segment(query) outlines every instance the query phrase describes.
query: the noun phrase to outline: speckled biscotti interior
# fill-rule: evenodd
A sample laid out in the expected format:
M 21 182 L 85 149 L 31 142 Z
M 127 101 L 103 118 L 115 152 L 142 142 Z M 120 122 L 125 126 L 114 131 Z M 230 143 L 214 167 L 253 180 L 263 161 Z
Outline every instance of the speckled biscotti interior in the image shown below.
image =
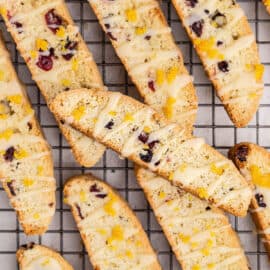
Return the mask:
M 41 245 L 37 245 L 33 243 L 29 243 L 29 244 L 21 246 L 17 253 L 17 259 L 21 270 L 73 270 L 73 268 L 60 254 L 53 250 L 47 247 Z
M 249 184 L 254 187 L 254 195 L 251 202 L 250 211 L 255 224 L 257 228 L 258 233 L 261 237 L 270 258 L 270 196 L 269 192 L 270 184 L 270 153 L 264 148 L 252 143 L 244 142 L 234 146 L 229 152 L 229 156 L 235 163 L 238 168 Z
M 69 13 L 63 0 L 39 0 L 35 1 L 9 0 L 2 0 L 0 3 L 0 9 L 8 30 L 14 39 L 21 54 L 31 71 L 33 80 L 37 83 L 49 107 L 51 102 L 58 93 L 76 88 L 85 87 L 96 87 L 102 90 L 103 84 L 99 72 L 90 52 L 82 38 Z M 80 133 L 64 123 L 59 123 L 59 127 L 69 143 L 75 157 L 80 164 L 87 167 L 93 166 L 100 159 L 104 152 L 105 148 L 100 144 Z
M 5 47 L 1 37 L 0 38 L 0 139 L 0 179 L 14 209 L 17 213 L 18 219 L 26 234 L 42 234 L 47 230 L 55 211 L 55 195 L 56 185 L 54 175 L 52 153 L 50 148 L 43 135 L 25 91 L 25 87 L 21 84 L 13 67 L 11 61 L 9 54 Z
M 157 257 L 151 246 L 149 241 L 139 221 L 126 202 L 109 186 L 103 182 L 98 180 L 91 175 L 82 175 L 73 177 L 65 184 L 64 191 L 64 201 L 71 206 L 71 210 L 90 258 L 94 269 L 105 270 L 124 270 L 128 269 L 145 270 L 161 270 Z
M 136 168 L 137 181 L 142 188 L 154 212 L 156 217 L 164 232 L 183 270 L 198 269 L 228 269 L 249 270 L 248 263 L 241 246 L 237 235 L 232 228 L 226 215 L 220 210 L 200 199 L 183 190 L 148 170 L 141 168 Z
M 190 37 L 207 73 L 215 88 L 217 93 L 233 123 L 238 127 L 246 126 L 252 119 L 259 106 L 260 99 L 263 93 L 263 77 L 264 67 L 260 62 L 258 51 L 255 38 L 244 12 L 236 2 L 237 1 L 227 0 L 171 0 L 175 7 L 187 32 Z
M 72 126 L 111 148 L 123 156 L 157 173 L 188 191 L 217 205 L 227 211 L 240 216 L 245 216 L 251 198 L 251 189 L 231 161 L 227 159 L 211 147 L 205 143 L 203 139 L 193 137 L 178 125 L 168 122 L 165 118 L 150 107 L 139 102 L 130 97 L 115 92 L 80 89 L 62 93 L 57 96 L 52 103 L 52 109 L 58 119 L 68 122 Z
M 193 79 L 185 68 L 182 54 L 175 42 L 169 27 L 159 5 L 158 1 L 154 0 L 122 0 L 114 1 L 90 0 L 89 2 L 97 16 L 101 25 L 111 41 L 115 49 L 117 54 L 125 66 L 129 75 L 147 104 L 163 114 L 170 120 L 177 123 L 190 132 L 192 131 L 196 116 L 197 108 L 197 99 L 195 90 L 193 84 Z

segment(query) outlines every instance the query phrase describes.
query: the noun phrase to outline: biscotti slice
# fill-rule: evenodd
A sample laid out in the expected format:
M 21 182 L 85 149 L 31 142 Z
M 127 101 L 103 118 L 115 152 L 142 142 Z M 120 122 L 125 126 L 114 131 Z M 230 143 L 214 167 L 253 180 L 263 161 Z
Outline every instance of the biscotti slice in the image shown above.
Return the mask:
M 265 5 L 268 12 L 269 14 L 270 12 L 270 1 L 268 0 L 263 0 L 264 5 Z
M 240 127 L 246 126 L 251 120 L 258 108 L 260 99 L 263 93 L 263 74 L 264 68 L 260 62 L 258 51 L 254 35 L 243 11 L 235 1 L 229 0 L 172 0 L 186 30 L 192 41 L 197 52 L 201 59 L 205 69 L 216 90 L 218 96 L 222 102 L 230 117 L 235 126 Z
M 87 87 L 92 87 L 103 88 L 102 81 L 97 67 L 90 52 L 79 33 L 79 29 L 74 24 L 63 0 L 39 0 L 35 1 L 17 0 L 0 0 L 0 9 L 8 30 L 13 37 L 21 54 L 28 66 L 46 101 L 49 107 L 51 102 L 58 93 L 76 88 Z M 62 132 L 71 146 L 74 155 L 77 161 L 82 165 L 88 167 L 93 166 L 100 158 L 103 154 L 105 149 L 102 145 L 85 136 L 64 123 L 59 123 Z
M 154 211 L 155 215 L 165 234 L 183 270 L 198 269 L 220 269 L 225 270 L 227 269 L 248 270 L 248 263 L 243 251 L 236 233 L 231 227 L 228 219 L 222 211 L 210 205 L 206 202 L 190 194 L 148 170 L 141 168 L 137 168 L 136 171 L 138 182 L 144 191 L 146 197 Z
M 90 0 L 89 1 L 98 18 L 100 23 L 110 39 L 116 51 L 126 68 L 131 78 L 148 105 L 161 112 L 170 120 L 177 123 L 191 132 L 193 128 L 197 110 L 197 98 L 193 84 L 193 80 L 184 66 L 183 57 L 171 33 L 171 29 L 168 25 L 157 0 L 134 0 L 128 1 L 120 0 L 116 1 Z
M 39 125 L 35 117 L 34 110 L 32 109 L 24 87 L 20 82 L 15 71 L 3 42 L 0 37 L 0 179 L 14 209 L 17 213 L 18 219 L 26 234 L 42 234 L 47 230 L 55 211 L 55 194 L 56 184 L 54 176 L 52 155 L 51 150 L 44 138 Z
M 235 163 L 244 177 L 247 179 L 248 183 L 254 187 L 254 195 L 251 202 L 250 211 L 258 232 L 261 236 L 263 242 L 270 258 L 270 153 L 265 149 L 257 145 L 250 143 L 245 142 L 236 145 L 229 151 L 229 156 Z
M 126 270 L 130 269 L 143 270 L 154 270 L 161 269 L 156 256 L 140 223 L 135 215 L 124 200 L 109 186 L 103 182 L 98 180 L 91 175 L 81 175 L 72 177 L 65 185 L 64 190 L 64 199 L 67 204 L 71 206 L 72 213 L 79 229 L 82 238 L 85 245 L 94 269 L 105 270 Z
M 17 253 L 17 259 L 19 264 L 20 270 L 73 270 L 73 267 L 58 253 L 50 248 L 32 243 L 21 246 Z
M 52 109 L 58 118 L 65 121 L 87 135 L 92 136 L 100 142 L 133 161 L 139 165 L 148 168 L 196 195 L 201 197 L 236 215 L 245 216 L 252 195 L 251 189 L 231 161 L 227 159 L 208 145 L 201 139 L 192 137 L 189 133 L 176 124 L 168 122 L 165 118 L 150 107 L 122 94 L 105 91 L 100 91 L 84 89 L 80 89 L 59 94 L 52 103 Z M 73 117 L 79 112 L 80 118 Z

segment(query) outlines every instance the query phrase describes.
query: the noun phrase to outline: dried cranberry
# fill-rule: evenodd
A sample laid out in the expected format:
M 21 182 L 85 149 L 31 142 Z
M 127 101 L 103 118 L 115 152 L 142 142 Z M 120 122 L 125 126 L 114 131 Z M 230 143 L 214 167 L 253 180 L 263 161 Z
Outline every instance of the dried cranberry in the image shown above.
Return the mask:
M 32 130 L 32 126 L 33 128 L 32 123 L 28 122 L 27 125 L 29 130 Z
M 154 163 L 156 164 L 153 165 L 157 166 L 162 162 L 160 160 Z
M 107 32 L 107 34 L 111 40 L 113 40 L 117 41 L 117 38 L 113 36 L 114 35 L 110 32 Z
M 55 49 L 51 47 L 49 50 L 49 54 L 50 52 L 49 56 L 51 57 L 55 57 Z
M 227 61 L 220 61 L 222 62 L 218 62 L 218 67 L 220 71 L 225 72 L 229 72 L 229 65 Z
M 50 56 L 46 56 L 40 55 L 38 59 L 37 66 L 42 69 L 46 71 L 48 71 L 52 69 L 53 67 L 53 61 L 51 57 Z
M 148 82 L 148 86 L 151 90 L 151 91 L 155 92 L 154 80 L 153 82 L 152 80 Z
M 114 124 L 113 120 L 110 120 L 105 126 L 105 128 L 109 129 L 113 129 L 112 128 Z
M 150 40 L 151 39 L 151 35 L 147 35 L 143 38 L 146 40 Z
M 110 28 L 110 24 L 106 23 L 106 24 L 103 25 L 108 29 Z
M 71 50 L 76 50 L 78 46 L 78 42 L 76 41 L 68 41 L 65 45 L 65 49 L 68 50 L 73 51 Z M 68 61 L 69 60 L 74 56 L 74 53 L 70 52 L 66 54 L 64 54 L 62 55 L 64 59 Z
M 223 45 L 223 42 L 221 41 L 217 41 L 217 46 L 219 46 Z
M 12 22 L 12 26 L 13 24 L 18 30 L 19 28 L 18 32 L 19 34 L 23 32 L 22 27 L 23 27 L 22 23 L 18 22 Z
M 242 162 L 247 161 L 247 158 L 246 158 L 248 154 L 249 149 L 248 146 L 244 145 L 242 145 L 238 147 L 236 151 L 236 158 L 240 161 Z
M 141 160 L 147 163 L 151 162 L 153 156 L 153 152 L 149 149 L 143 149 L 144 153 L 140 153 L 140 156 Z
M 49 203 L 49 207 L 53 207 L 54 205 L 53 201 L 52 203 Z
M 55 13 L 55 9 L 51 9 L 45 14 L 45 18 L 48 28 L 55 34 L 59 28 L 63 23 L 63 21 L 61 17 L 56 14 Z
M 13 186 L 14 182 L 14 180 L 10 181 L 7 182 L 8 189 L 9 187 L 10 193 L 14 196 L 16 196 L 16 194 Z
M 75 206 L 78 212 L 79 217 L 82 219 L 84 219 L 84 218 L 82 214 L 80 206 L 77 204 Z
M 138 138 L 142 143 L 146 143 L 149 137 L 149 135 L 147 133 L 143 132 L 138 136 Z
M 26 250 L 33 249 L 35 245 L 35 243 L 34 242 L 30 242 L 30 243 L 23 245 L 21 245 L 21 249 L 22 248 Z
M 157 140 L 155 140 L 149 143 L 148 144 L 149 148 L 152 149 L 154 148 L 155 144 L 159 143 L 161 141 Z
M 197 3 L 198 5 L 198 0 L 185 0 L 187 6 L 194 8 L 196 5 Z
M 265 208 L 266 207 L 266 203 L 264 202 L 264 198 L 263 194 L 257 193 L 255 196 L 255 197 L 257 201 L 259 206 Z
M 14 158 L 15 149 L 12 145 L 12 147 L 9 147 L 6 151 L 4 155 L 5 162 L 6 161 L 12 162 Z
M 212 17 L 211 19 L 216 23 L 216 27 L 220 28 L 221 27 L 225 26 L 227 23 L 227 21 L 226 16 L 218 11 L 216 11 Z
M 98 194 L 94 195 L 98 198 L 99 198 L 103 199 L 107 197 L 107 194 Z
M 205 20 L 199 20 L 201 21 L 194 22 L 191 26 L 191 28 L 195 34 L 199 37 L 201 37 L 203 29 L 204 21 Z
M 98 192 L 102 191 L 98 188 L 96 183 L 90 186 L 90 192 Z
M 211 209 L 210 205 L 209 207 L 208 205 L 205 209 L 206 211 L 210 211 Z

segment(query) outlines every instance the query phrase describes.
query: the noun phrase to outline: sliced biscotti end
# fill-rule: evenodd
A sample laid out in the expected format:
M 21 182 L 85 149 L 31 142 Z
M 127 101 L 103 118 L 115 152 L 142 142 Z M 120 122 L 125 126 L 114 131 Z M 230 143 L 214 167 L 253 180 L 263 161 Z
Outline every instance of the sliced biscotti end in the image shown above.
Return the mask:
M 234 161 L 236 165 L 239 169 L 250 185 L 254 187 L 254 195 L 252 199 L 251 206 L 251 214 L 256 225 L 258 233 L 261 235 L 269 256 L 270 256 L 270 199 L 270 153 L 264 148 L 252 143 L 244 142 L 234 146 L 229 152 L 229 157 Z
M 24 134 L 13 134 L 8 140 L 4 139 L 0 139 L 1 167 L 0 172 L 1 182 L 10 199 L 11 204 L 17 213 L 20 222 L 26 234 L 41 234 L 46 231 L 51 221 L 55 211 L 55 194 L 56 186 L 53 169 L 53 162 L 50 149 L 48 145 L 42 137 Z
M 21 270 L 31 270 L 40 269 L 49 270 L 53 269 L 58 270 L 73 270 L 73 267 L 57 252 L 47 247 L 40 245 L 35 244 L 33 243 L 29 243 L 29 244 L 21 246 L 19 250 L 18 250 L 16 254 L 19 265 Z
M 218 95 L 225 107 L 233 123 L 238 127 L 246 126 L 258 108 L 259 102 L 263 92 L 263 74 L 264 68 L 260 61 L 255 38 L 244 12 L 238 4 L 234 1 L 227 0 L 221 1 L 196 1 L 172 0 L 193 43 L 214 86 Z
M 207 200 L 236 215 L 245 215 L 252 195 L 249 186 L 231 161 L 227 159 L 205 143 L 203 139 L 193 137 L 176 124 L 169 123 L 163 116 L 147 106 L 131 98 L 118 93 L 85 89 L 80 89 L 60 94 L 52 104 L 52 109 L 60 120 L 64 120 L 72 126 L 116 151 L 123 156 L 129 158 L 139 165 L 148 168 L 196 195 Z
M 136 174 L 139 184 L 143 189 L 166 236 L 183 270 L 196 269 L 248 269 L 248 263 L 236 233 L 232 229 L 228 219 L 222 211 L 202 200 L 186 192 L 164 179 L 145 169 L 137 167 Z
M 79 229 L 93 266 L 98 269 L 139 269 L 148 270 L 146 269 L 160 270 L 161 268 L 158 262 L 157 257 L 151 246 L 147 237 L 140 223 L 128 205 L 110 186 L 91 175 L 82 175 L 73 177 L 65 183 L 64 191 L 64 200 L 71 208 L 74 217 Z

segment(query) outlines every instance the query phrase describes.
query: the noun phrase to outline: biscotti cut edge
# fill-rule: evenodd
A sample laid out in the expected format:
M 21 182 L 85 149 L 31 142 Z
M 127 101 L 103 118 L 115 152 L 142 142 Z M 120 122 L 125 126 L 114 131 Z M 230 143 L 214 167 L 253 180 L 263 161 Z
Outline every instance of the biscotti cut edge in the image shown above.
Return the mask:
M 176 124 L 169 123 L 164 117 L 149 107 L 127 96 L 117 93 L 106 91 L 100 91 L 85 89 L 79 89 L 60 94 L 52 103 L 52 108 L 57 117 L 62 120 L 66 121 L 77 129 L 89 136 L 93 136 L 102 143 L 116 151 L 121 155 L 130 159 L 138 165 L 149 169 L 172 181 L 187 191 L 218 205 L 221 208 L 238 216 L 242 216 L 246 215 L 252 194 L 251 189 L 231 161 L 227 159 L 207 144 L 201 139 L 193 137 L 187 134 Z M 145 139 L 137 137 L 139 132 L 145 132 L 145 125 L 150 126 L 149 138 L 155 141 L 155 143 L 149 143 L 148 148 L 140 142 Z M 74 122 L 73 113 L 82 108 L 85 108 L 85 113 L 80 120 Z M 210 195 L 209 196 L 206 188 L 211 185 Z M 194 178 L 193 170 L 197 171 L 198 176 Z M 230 179 L 230 183 L 228 186 L 228 179 Z M 121 129 L 124 133 L 119 133 Z M 113 136 L 108 136 L 112 132 Z
M 71 211 L 76 222 L 91 262 L 95 269 L 102 269 L 101 260 L 109 264 L 111 257 L 107 258 L 99 258 L 109 250 L 113 253 L 115 260 L 123 260 L 127 257 L 132 261 L 133 257 L 139 256 L 137 260 L 141 262 L 140 257 L 145 255 L 149 256 L 150 262 L 144 262 L 153 270 L 161 270 L 157 257 L 141 224 L 136 216 L 125 200 L 109 185 L 90 174 L 72 176 L 66 181 L 63 192 L 64 196 L 64 202 L 71 207 Z M 105 246 L 101 245 L 100 247 L 95 249 L 93 242 L 95 238 L 95 234 L 100 235 L 101 239 L 97 245 L 105 240 Z M 119 253 L 123 256 L 117 256 L 119 249 L 128 248 L 127 252 Z M 93 207 L 93 209 L 88 211 L 87 207 Z M 105 216 L 101 223 L 98 220 Z M 117 249 L 113 248 L 116 241 Z M 88 234 L 91 239 L 92 245 L 88 238 Z M 116 223 L 112 220 L 118 219 Z M 124 224 L 129 225 L 125 228 Z M 141 253 L 134 253 L 134 247 L 136 252 Z M 103 203 L 104 199 L 107 202 Z M 123 240 L 126 244 L 122 243 Z M 91 216 L 93 220 L 90 220 Z M 106 223 L 108 220 L 109 224 Z

